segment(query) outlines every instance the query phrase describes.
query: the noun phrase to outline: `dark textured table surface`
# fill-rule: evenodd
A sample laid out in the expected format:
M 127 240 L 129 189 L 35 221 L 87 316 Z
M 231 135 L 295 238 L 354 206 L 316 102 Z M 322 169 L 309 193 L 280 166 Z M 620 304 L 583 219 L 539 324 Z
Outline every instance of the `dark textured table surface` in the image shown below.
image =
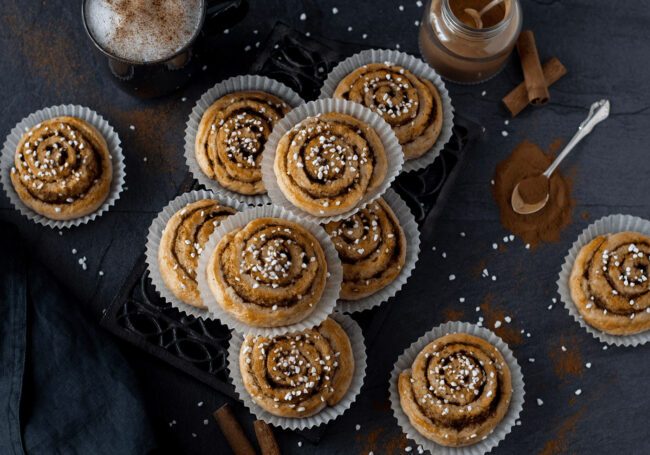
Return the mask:
M 648 453 L 647 421 L 650 396 L 645 391 L 645 379 L 650 373 L 650 346 L 606 349 L 572 320 L 556 298 L 555 280 L 565 252 L 585 225 L 611 212 L 650 217 L 648 139 L 650 128 L 650 69 L 647 25 L 650 21 L 650 2 L 522 0 L 526 27 L 534 29 L 542 59 L 555 55 L 566 65 L 570 73 L 551 89 L 552 100 L 545 108 L 529 109 L 505 126 L 506 114 L 498 100 L 522 78 L 516 57 L 502 74 L 487 83 L 475 87 L 448 86 L 457 111 L 485 126 L 485 133 L 471 151 L 433 235 L 424 239 L 420 262 L 408 285 L 392 302 L 384 333 L 373 349 L 365 387 L 353 407 L 330 426 L 317 447 L 286 431 L 279 434 L 284 453 L 401 453 L 407 444 L 389 411 L 387 377 L 398 354 L 428 329 L 451 318 L 475 322 L 481 316 L 489 327 L 507 315 L 513 319 L 497 331 L 508 340 L 525 372 L 526 402 L 520 423 L 494 453 Z M 256 42 L 262 41 L 278 18 L 311 34 L 417 53 L 417 27 L 423 9 L 414 1 L 355 2 L 296 0 L 253 1 L 247 19 L 213 41 L 208 67 L 187 89 L 162 100 L 143 102 L 122 93 L 108 80 L 103 68 L 104 60 L 94 53 L 81 25 L 79 2 L 64 0 L 21 1 L 3 0 L 0 9 L 0 130 L 5 134 L 28 113 L 53 104 L 76 103 L 91 107 L 104 115 L 120 134 L 126 158 L 128 188 L 116 206 L 94 223 L 60 233 L 29 222 L 10 206 L 5 196 L 0 197 L 0 218 L 17 224 L 36 256 L 79 297 L 82 307 L 98 321 L 141 251 L 149 222 L 174 194 L 187 173 L 182 153 L 184 123 L 196 99 L 209 87 L 226 76 L 243 73 L 253 60 Z M 572 224 L 563 232 L 560 242 L 527 250 L 519 239 L 503 244 L 504 231 L 489 189 L 495 164 L 524 138 L 546 147 L 557 138 L 568 140 L 594 100 L 607 97 L 612 101 L 612 114 L 562 166 L 573 177 L 576 205 Z M 225 441 L 209 414 L 227 400 L 187 376 L 125 344 L 123 350 L 137 374 L 160 445 L 181 453 L 229 453 Z M 251 431 L 249 412 L 236 405 L 236 410 Z M 498 277 L 496 281 L 480 278 L 483 267 Z M 86 256 L 87 270 L 81 268 L 78 258 Z

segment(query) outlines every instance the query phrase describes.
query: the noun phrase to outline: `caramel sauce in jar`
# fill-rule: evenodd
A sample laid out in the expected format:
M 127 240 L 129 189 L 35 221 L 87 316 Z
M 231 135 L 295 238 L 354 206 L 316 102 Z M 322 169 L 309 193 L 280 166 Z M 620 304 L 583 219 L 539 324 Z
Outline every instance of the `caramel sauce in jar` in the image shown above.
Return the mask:
M 522 11 L 518 0 L 507 0 L 491 9 L 482 16 L 483 28 L 477 28 L 473 19 L 464 10 L 470 8 L 480 11 L 491 0 L 429 0 L 420 26 L 419 45 L 422 56 L 442 77 L 452 82 L 464 84 L 476 84 L 489 79 L 501 71 L 514 47 L 522 25 Z

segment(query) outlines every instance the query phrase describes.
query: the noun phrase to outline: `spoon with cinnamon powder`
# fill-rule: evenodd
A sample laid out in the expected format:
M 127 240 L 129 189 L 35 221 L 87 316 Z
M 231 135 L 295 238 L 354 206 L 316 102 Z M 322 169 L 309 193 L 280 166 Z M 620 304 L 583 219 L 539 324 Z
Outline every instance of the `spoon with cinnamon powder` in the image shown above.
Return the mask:
M 537 212 L 546 206 L 549 199 L 549 178 L 562 161 L 573 149 L 580 141 L 592 131 L 594 126 L 604 120 L 609 116 L 610 108 L 610 104 L 608 100 L 600 100 L 591 105 L 589 113 L 587 117 L 580 125 L 577 132 L 558 156 L 543 174 L 526 178 L 517 184 L 514 189 L 511 198 L 511 204 L 514 211 L 519 214 L 525 215 Z

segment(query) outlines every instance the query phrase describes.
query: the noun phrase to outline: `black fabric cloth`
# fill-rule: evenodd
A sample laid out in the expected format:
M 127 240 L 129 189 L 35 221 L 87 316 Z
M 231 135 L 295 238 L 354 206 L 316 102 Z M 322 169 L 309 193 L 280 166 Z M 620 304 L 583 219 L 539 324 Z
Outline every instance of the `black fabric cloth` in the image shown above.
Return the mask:
M 139 397 L 138 386 L 127 364 L 113 343 L 97 324 L 85 318 L 80 308 L 41 266 L 30 261 L 21 238 L 14 227 L 0 223 L 0 372 L 0 413 L 5 414 L 0 420 L 0 454 L 44 453 L 83 454 L 144 454 L 153 446 L 154 438 Z

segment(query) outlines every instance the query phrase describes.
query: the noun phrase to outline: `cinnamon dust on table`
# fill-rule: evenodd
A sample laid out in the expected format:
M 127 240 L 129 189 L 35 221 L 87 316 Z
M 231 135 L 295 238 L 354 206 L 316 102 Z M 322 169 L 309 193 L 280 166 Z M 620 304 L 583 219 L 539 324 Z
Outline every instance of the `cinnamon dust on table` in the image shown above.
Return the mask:
M 69 25 L 60 22 L 56 23 L 48 23 L 46 28 L 35 22 L 23 10 L 22 2 L 6 2 L 2 6 L 3 11 L 0 17 L 0 26 L 4 28 L 8 34 L 18 37 L 16 44 L 18 50 L 22 57 L 22 64 L 26 65 L 31 76 L 35 76 L 44 86 L 55 94 L 63 97 L 75 92 L 76 87 L 87 85 L 94 81 L 96 70 L 88 61 L 83 52 L 83 47 L 70 38 L 70 35 L 63 33 L 51 33 L 54 29 L 65 30 Z M 42 13 L 47 15 L 47 10 Z M 93 97 L 92 102 L 96 101 Z
M 175 146 L 175 134 L 177 137 L 179 122 L 186 121 L 179 118 L 178 109 L 178 104 L 172 100 L 167 100 L 153 104 L 149 103 L 142 106 L 138 105 L 124 109 L 117 106 L 107 105 L 102 109 L 111 119 L 115 119 L 117 125 L 122 125 L 124 129 L 129 125 L 133 125 L 136 129 L 134 134 L 130 134 L 130 150 L 134 153 L 138 153 L 151 158 L 148 162 L 148 166 L 160 172 L 174 173 L 177 169 L 177 165 L 170 157 L 178 156 L 171 152 Z
M 544 446 L 538 455 L 557 455 L 566 453 L 569 449 L 569 438 L 575 431 L 577 423 L 579 422 L 584 412 L 584 409 L 580 409 L 575 413 L 564 420 Z
M 464 311 L 461 309 L 446 308 L 442 310 L 442 314 L 445 321 L 460 321 L 464 320 Z
M 554 371 L 557 377 L 563 380 L 569 379 L 573 377 L 577 377 L 582 375 L 584 371 L 584 362 L 581 354 L 578 348 L 578 340 L 573 337 L 566 337 L 562 336 L 557 342 L 551 344 L 549 348 L 549 357 L 553 365 Z M 562 350 L 562 346 L 566 347 L 566 351 Z
M 512 323 L 508 323 L 504 320 L 507 315 L 504 311 L 494 305 L 494 296 L 491 294 L 487 294 L 480 306 L 484 319 L 484 326 L 490 330 L 494 331 L 507 345 L 514 346 L 522 344 L 523 338 L 521 331 L 512 325 Z M 495 328 L 495 322 L 500 321 L 501 325 L 497 328 Z
M 404 450 L 408 444 L 408 440 L 401 430 L 397 433 L 393 432 L 387 432 L 385 428 L 375 428 L 367 432 L 361 432 L 354 436 L 360 448 L 359 455 L 365 455 L 371 452 L 378 454 L 386 454 L 405 453 Z
M 480 278 L 483 272 L 487 265 L 487 261 L 485 259 L 481 259 L 474 267 L 473 270 L 473 274 L 478 278 Z
M 532 246 L 545 242 L 554 242 L 559 240 L 562 230 L 571 223 L 573 211 L 575 203 L 571 196 L 571 182 L 558 168 L 549 180 L 549 200 L 545 207 L 538 212 L 527 215 L 521 215 L 514 212 L 511 205 L 511 196 L 515 186 L 524 179 L 543 173 L 553 160 L 552 152 L 546 153 L 537 145 L 527 140 L 518 145 L 508 157 L 497 165 L 495 172 L 493 191 L 494 198 L 499 208 L 502 226 Z M 551 147 L 557 147 L 557 140 Z

